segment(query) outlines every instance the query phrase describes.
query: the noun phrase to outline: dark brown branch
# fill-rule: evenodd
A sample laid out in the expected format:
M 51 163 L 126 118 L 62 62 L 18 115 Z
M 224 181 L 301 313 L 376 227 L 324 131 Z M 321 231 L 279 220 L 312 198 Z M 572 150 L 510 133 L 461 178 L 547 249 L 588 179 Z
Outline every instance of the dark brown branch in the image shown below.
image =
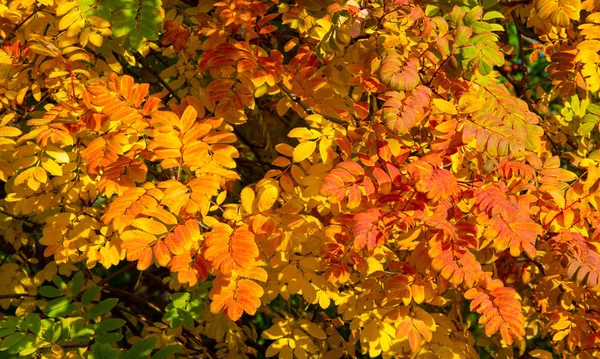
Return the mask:
M 112 274 L 103 279 L 99 282 L 97 284 L 98 286 L 102 286 L 107 283 L 113 279 L 130 270 L 136 267 L 137 263 L 138 262 L 130 262 L 129 264 Z
M 515 21 L 515 26 L 517 33 L 518 42 L 519 50 L 519 56 L 521 60 L 521 69 L 523 75 L 521 79 L 521 85 L 525 90 L 525 87 L 528 82 L 528 73 L 527 62 L 525 56 L 523 41 L 521 29 L 521 24 L 515 12 L 511 13 L 514 23 Z M 526 91 L 524 91 L 524 98 L 529 98 L 529 97 Z M 530 102 L 531 100 L 527 101 Z
M 18 220 L 37 226 L 41 226 L 42 224 L 35 222 L 24 217 L 13 215 L 1 209 L 0 208 L 0 213 L 5 215 L 16 220 Z
M 247 147 L 248 147 L 258 161 L 262 161 L 261 156 L 259 156 L 254 147 L 252 143 L 235 127 L 234 128 L 234 133 L 239 140 Z
M 155 304 L 141 297 L 122 289 L 117 288 L 109 286 L 104 286 L 103 289 L 113 294 L 123 297 L 131 302 L 138 304 L 143 304 L 157 313 L 164 314 L 163 310 Z
M 328 116 L 323 115 L 316 112 L 303 101 L 300 97 L 295 94 L 286 86 L 280 81 L 277 85 L 285 94 L 291 100 L 296 103 L 309 115 L 318 114 L 322 116 L 326 119 L 332 122 L 339 124 L 347 124 L 344 121 Z
M 0 295 L 0 300 L 7 299 L 20 299 L 24 297 L 37 297 L 36 295 L 24 294 L 3 294 L 5 295 Z
M 531 4 L 534 1 L 532 0 L 518 0 L 512 1 L 508 0 L 504 2 L 500 2 L 500 4 L 506 6 L 525 5 Z
M 24 19 L 18 24 L 15 27 L 7 36 L 4 40 L 0 40 L 0 44 L 2 44 L 7 41 L 8 41 L 14 37 L 19 28 L 20 28 L 37 13 L 40 9 L 40 7 L 39 9 L 36 3 L 34 6 L 34 11 Z M 44 7 L 43 5 L 42 8 Z
M 177 101 L 181 102 L 181 99 L 177 93 L 166 83 L 164 79 L 161 78 L 159 74 L 146 63 L 144 57 L 140 54 L 138 52 L 134 52 L 134 56 L 136 60 L 137 61 L 158 80 L 161 84 Z

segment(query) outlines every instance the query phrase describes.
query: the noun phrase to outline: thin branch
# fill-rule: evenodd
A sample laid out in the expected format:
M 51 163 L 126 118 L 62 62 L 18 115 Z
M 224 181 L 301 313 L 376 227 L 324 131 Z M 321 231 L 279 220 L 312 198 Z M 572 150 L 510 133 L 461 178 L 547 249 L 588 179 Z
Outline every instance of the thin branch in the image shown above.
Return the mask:
M 328 116 L 320 114 L 315 111 L 310 107 L 298 96 L 291 91 L 288 87 L 283 84 L 283 82 L 279 82 L 277 85 L 285 94 L 291 100 L 296 103 L 309 115 L 318 114 L 322 116 L 326 119 L 332 122 L 343 125 L 348 123 L 341 120 Z
M 516 26 L 515 26 L 517 33 L 519 50 L 519 54 L 521 61 L 521 68 L 523 75 L 520 82 L 524 89 L 528 81 L 528 73 L 527 62 L 525 56 L 523 41 L 522 35 L 521 28 L 520 29 L 521 24 L 515 12 L 512 12 L 511 14 Z M 526 91 L 524 91 L 524 96 L 528 99 L 528 95 Z
M 129 264 L 112 274 L 103 279 L 99 282 L 97 284 L 98 286 L 102 286 L 107 283 L 113 279 L 130 270 L 136 267 L 137 263 L 138 262 L 130 262 Z
M 24 294 L 3 294 L 5 295 L 0 295 L 0 300 L 7 299 L 20 299 L 24 297 L 37 297 L 36 295 Z
M 506 6 L 525 5 L 531 4 L 534 1 L 532 0 L 520 0 L 512 1 L 508 0 L 505 2 L 500 2 L 500 4 Z
M 24 217 L 13 215 L 5 211 L 0 209 L 0 213 L 5 215 L 16 220 L 18 220 L 29 223 L 36 226 L 41 226 L 42 224 L 35 222 Z
M 142 55 L 137 52 L 134 52 L 134 56 L 136 60 L 137 61 L 158 80 L 165 89 L 169 91 L 169 92 L 177 101 L 181 102 L 181 99 L 177 93 L 166 83 L 164 79 L 161 78 L 159 74 L 146 63 L 145 60 Z
M 102 288 L 109 292 L 114 294 L 119 295 L 133 301 L 138 304 L 141 303 L 156 312 L 162 315 L 165 312 L 155 304 L 141 297 L 122 289 L 117 288 L 109 286 L 105 286 Z
M 246 146 L 248 147 L 257 160 L 262 162 L 261 156 L 259 156 L 254 147 L 252 143 L 235 127 L 234 128 L 234 133 L 239 140 Z
M 8 41 L 13 38 L 20 27 L 21 27 L 30 19 L 40 10 L 37 5 L 38 4 L 34 4 L 34 11 L 24 19 L 18 24 L 15 27 L 7 36 L 4 40 L 0 40 L 0 44 L 3 44 L 4 42 Z M 43 5 L 42 8 L 44 7 Z
M 61 348 L 85 348 L 89 347 L 90 343 L 90 342 L 89 338 L 88 341 L 86 341 L 78 343 L 70 342 L 72 343 L 61 343 L 59 344 Z M 55 344 L 50 343 L 41 347 L 38 348 L 40 349 L 49 349 Z

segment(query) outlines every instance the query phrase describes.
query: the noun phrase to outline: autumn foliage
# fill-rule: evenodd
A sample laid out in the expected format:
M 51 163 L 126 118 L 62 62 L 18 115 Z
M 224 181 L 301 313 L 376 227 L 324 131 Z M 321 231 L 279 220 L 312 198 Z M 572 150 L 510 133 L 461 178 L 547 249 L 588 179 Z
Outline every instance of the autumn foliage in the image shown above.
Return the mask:
M 124 0 L 0 0 L 0 307 L 0 358 L 304 358 L 596 358 L 600 356 L 600 109 L 600 2 L 591 0 L 491 0 L 471 1 L 411 0 L 248 0 L 198 1 Z

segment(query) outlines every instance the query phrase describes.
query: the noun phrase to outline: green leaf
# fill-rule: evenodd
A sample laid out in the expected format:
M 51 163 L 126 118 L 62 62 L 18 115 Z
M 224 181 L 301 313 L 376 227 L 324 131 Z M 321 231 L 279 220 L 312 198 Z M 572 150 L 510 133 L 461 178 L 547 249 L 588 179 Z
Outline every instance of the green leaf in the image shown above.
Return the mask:
M 181 349 L 181 345 L 173 344 L 175 345 L 170 345 L 165 347 L 161 349 L 153 355 L 152 355 L 151 359 L 166 359 L 172 356 L 177 353 Z
M 95 305 L 89 312 L 87 317 L 91 320 L 92 319 L 105 314 L 115 307 L 118 302 L 118 298 L 110 298 L 105 300 L 104 300 Z
M 15 317 L 11 316 L 12 317 L 5 317 L 3 321 L 0 321 L 0 337 L 5 337 L 15 332 L 16 331 L 16 327 L 19 323 L 19 319 Z
M 63 332 L 67 332 L 63 330 L 63 323 L 57 322 L 53 325 L 51 332 L 52 336 L 51 337 L 51 342 L 55 343 L 59 342 L 62 337 Z
M 484 22 L 478 21 L 471 24 L 471 27 L 476 34 L 480 34 L 488 32 L 491 32 L 492 28 L 491 24 Z
M 463 21 L 465 25 L 469 25 L 476 21 L 480 19 L 483 13 L 483 9 L 479 6 L 475 6 L 464 16 Z
M 71 295 L 74 296 L 78 295 L 81 290 L 83 286 L 84 280 L 84 276 L 82 272 L 77 272 L 74 276 L 71 282 L 70 287 Z
M 124 325 L 126 321 L 122 319 L 118 318 L 109 318 L 98 323 L 94 324 L 94 330 L 98 333 L 103 333 L 115 330 L 120 328 Z
M 39 294 L 40 294 L 45 297 L 50 298 L 55 298 L 64 295 L 64 291 L 52 286 L 43 286 L 39 288 Z
M 26 317 L 25 321 L 27 324 L 28 330 L 37 335 L 39 335 L 40 331 L 42 327 L 42 323 L 40 318 L 38 314 L 32 313 Z
M 469 38 L 471 37 L 473 30 L 467 26 L 459 25 L 457 29 L 456 28 L 455 40 L 455 44 L 458 48 L 459 47 L 463 46 L 469 43 Z
M 95 340 L 98 343 L 107 343 L 111 344 L 117 342 L 123 338 L 123 335 L 119 333 L 105 333 L 107 334 L 103 334 L 96 337 Z
M 131 348 L 128 353 L 128 359 L 143 359 L 150 355 L 157 341 L 157 337 L 151 337 L 144 341 L 139 341 L 134 344 Z
M 586 136 L 586 135 L 590 134 L 596 125 L 597 124 L 593 123 L 588 122 L 586 123 L 582 123 L 579 127 L 577 131 L 578 134 L 582 136 Z
M 582 118 L 582 122 L 589 123 L 595 123 L 600 122 L 600 117 L 596 115 L 591 114 L 587 114 Z
M 49 317 L 54 318 L 52 317 L 66 316 L 72 313 L 72 312 L 78 308 L 73 304 L 71 304 L 70 299 L 64 297 L 60 297 L 49 302 L 44 309 L 44 313 Z
M 19 356 L 24 357 L 31 357 L 31 354 L 35 353 L 38 350 L 40 345 L 43 345 L 43 341 L 42 343 L 37 343 L 37 345 L 35 345 L 35 338 L 32 338 L 32 342 L 33 341 L 29 347 L 27 347 L 19 352 Z
M 0 343 L 0 351 L 3 351 L 8 349 L 14 345 L 25 337 L 25 334 L 21 332 L 17 332 L 10 335 L 3 339 Z
M 600 115 L 600 105 L 593 104 L 589 104 L 587 107 L 587 112 L 589 112 L 596 115 Z
M 95 333 L 94 329 L 90 325 L 86 325 L 73 331 L 72 335 L 72 339 L 81 338 L 91 340 L 91 338 Z
M 483 16 L 483 20 L 488 21 L 488 20 L 497 19 L 503 19 L 504 17 L 504 16 L 501 12 L 497 11 L 488 11 L 490 12 L 486 12 Z
M 499 0 L 483 0 L 481 4 L 484 9 L 488 9 L 495 5 L 499 3 Z
M 55 275 L 52 280 L 52 281 L 59 289 L 66 290 L 67 288 L 67 286 L 63 279 L 60 277 L 61 276 Z
M 171 295 L 171 299 L 172 303 L 175 308 L 184 308 L 192 295 L 188 292 L 178 292 L 180 293 L 175 293 Z
M 104 343 L 96 342 L 91 348 L 92 352 L 90 356 L 87 358 L 92 359 L 111 359 L 115 358 L 114 351 L 109 343 Z
M 34 353 L 37 349 L 34 345 L 34 343 L 36 339 L 34 336 L 28 335 L 27 335 L 9 348 L 8 351 L 9 354 L 16 354 L 22 352 L 31 352 L 32 347 Z
M 91 303 L 94 298 L 100 294 L 101 290 L 102 289 L 98 286 L 94 285 L 86 290 L 83 294 L 81 300 L 81 305 L 86 306 Z

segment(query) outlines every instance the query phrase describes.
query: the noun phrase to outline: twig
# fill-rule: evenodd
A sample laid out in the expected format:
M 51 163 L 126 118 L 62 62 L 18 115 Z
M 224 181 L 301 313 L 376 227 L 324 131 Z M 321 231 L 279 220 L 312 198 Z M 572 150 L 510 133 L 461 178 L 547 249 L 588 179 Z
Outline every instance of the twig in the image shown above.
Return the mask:
M 124 267 L 112 274 L 103 279 L 99 282 L 97 284 L 98 286 L 102 286 L 107 283 L 111 280 L 119 276 L 125 272 L 130 270 L 135 267 L 136 267 L 137 263 L 138 262 L 131 262 Z
M 0 213 L 5 215 L 16 220 L 18 220 L 26 222 L 36 226 L 41 226 L 42 224 L 35 222 L 24 217 L 13 215 L 5 211 L 0 209 Z
M 60 347 L 63 348 L 85 348 L 89 347 L 90 343 L 89 339 L 86 341 L 78 343 L 70 342 L 72 343 L 60 343 Z M 55 344 L 50 343 L 41 347 L 38 348 L 40 349 L 49 349 Z
M 24 19 L 18 24 L 16 26 L 6 38 L 2 40 L 0 40 L 0 44 L 2 44 L 7 41 L 8 41 L 13 38 L 16 34 L 17 30 L 21 27 L 30 19 L 40 10 L 37 5 L 38 4 L 34 4 L 34 11 Z
M 505 6 L 524 5 L 532 4 L 533 0 L 521 0 L 511 1 L 509 0 L 505 2 L 500 2 L 500 4 Z
M 159 74 L 146 63 L 145 60 L 142 55 L 137 52 L 134 52 L 134 56 L 136 60 L 137 61 L 158 80 L 165 89 L 169 91 L 169 92 L 177 101 L 181 102 L 181 99 L 177 93 L 166 83 L 164 79 L 161 78 Z
M 279 82 L 277 85 L 285 94 L 291 100 L 296 103 L 309 115 L 318 114 L 322 116 L 326 119 L 332 122 L 343 125 L 347 123 L 338 119 L 320 114 L 315 111 L 310 107 L 298 96 L 291 91 L 288 87 L 283 84 L 283 82 Z
M 519 51 L 519 56 L 521 60 L 521 68 L 523 75 L 521 79 L 521 84 L 525 89 L 525 86 L 528 82 L 528 73 L 527 62 L 525 57 L 522 33 L 520 28 L 521 24 L 516 14 L 513 12 L 511 13 L 514 23 L 515 21 L 515 27 L 517 32 Z M 524 90 L 524 96 L 528 98 L 527 92 Z
M 5 295 L 0 295 L 0 300 L 7 299 L 20 299 L 23 297 L 37 297 L 36 295 L 24 294 L 3 294 Z
M 111 293 L 119 295 L 133 301 L 138 304 L 141 303 L 156 312 L 161 314 L 165 314 L 163 310 L 155 304 L 141 297 L 122 289 L 117 288 L 109 286 L 105 286 L 102 288 Z
M 261 156 L 259 156 L 255 149 L 253 145 L 238 129 L 234 127 L 234 133 L 239 140 L 246 146 L 247 146 L 258 161 L 262 161 Z

